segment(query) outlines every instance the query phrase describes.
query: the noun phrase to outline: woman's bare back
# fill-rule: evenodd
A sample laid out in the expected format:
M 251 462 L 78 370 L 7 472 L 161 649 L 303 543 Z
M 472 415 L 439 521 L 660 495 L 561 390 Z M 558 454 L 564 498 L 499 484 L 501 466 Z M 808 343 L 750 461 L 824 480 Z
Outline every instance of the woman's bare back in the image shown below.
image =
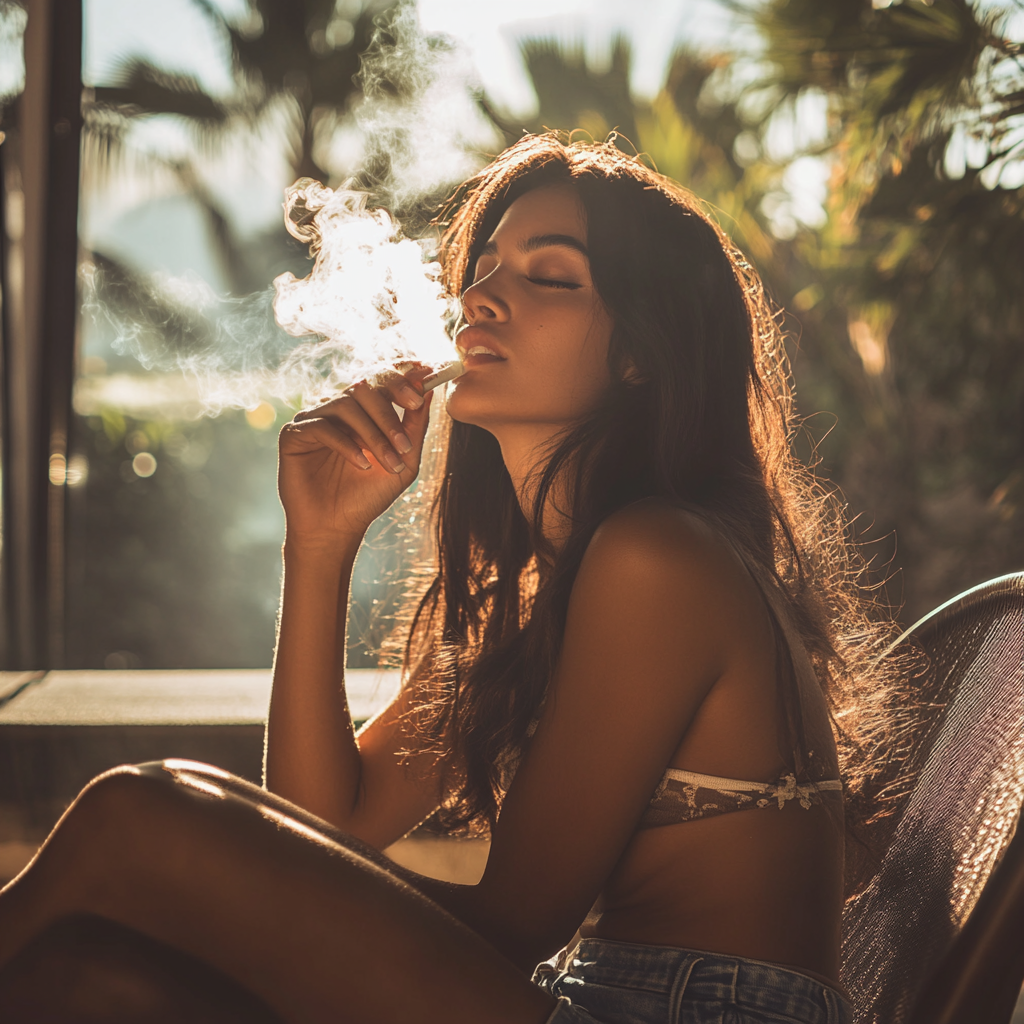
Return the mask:
M 635 832 L 581 932 L 586 936 L 715 951 L 786 964 L 837 985 L 839 969 L 839 938 L 843 877 L 843 832 L 841 794 L 831 791 L 807 809 L 794 799 L 781 808 L 776 803 Z M 723 628 L 733 636 L 727 665 L 704 698 L 668 766 L 719 778 L 773 782 L 787 770 L 779 742 L 775 645 L 778 641 L 764 594 L 728 543 L 698 518 L 654 501 L 635 511 L 640 527 L 666 518 L 665 528 L 692 531 L 713 551 L 731 598 L 717 607 Z M 814 680 L 797 679 L 808 747 L 820 779 L 838 779 L 836 751 L 823 695 Z M 686 526 L 670 521 L 683 516 Z

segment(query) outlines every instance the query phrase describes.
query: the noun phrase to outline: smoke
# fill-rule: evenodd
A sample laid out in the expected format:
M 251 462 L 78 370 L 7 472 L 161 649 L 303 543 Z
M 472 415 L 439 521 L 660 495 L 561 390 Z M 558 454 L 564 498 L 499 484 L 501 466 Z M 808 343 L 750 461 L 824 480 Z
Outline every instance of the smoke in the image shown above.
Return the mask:
M 80 377 L 76 384 L 75 406 L 82 414 L 106 407 L 190 418 L 217 414 L 225 408 L 251 408 L 270 397 L 294 403 L 304 397 L 300 381 L 290 382 L 278 371 L 296 344 L 274 321 L 272 288 L 240 298 L 219 295 L 194 271 L 177 276 L 162 272 L 141 276 L 96 252 L 91 260 L 80 265 L 82 312 L 118 356 L 126 356 L 148 372 L 141 376 L 122 365 L 118 374 Z
M 364 96 L 354 113 L 355 126 L 361 135 L 364 177 L 384 206 L 399 212 L 411 211 L 425 197 L 435 197 L 475 172 L 485 161 L 483 157 L 504 147 L 496 129 L 484 116 L 479 100 L 483 88 L 466 48 L 447 36 L 423 34 L 414 4 L 404 4 L 377 30 L 371 47 L 362 59 L 359 79 Z
M 481 147 L 497 147 L 498 138 L 475 102 L 475 73 L 467 55 L 451 39 L 423 36 L 414 6 L 406 4 L 380 26 L 359 72 L 364 96 L 349 116 L 349 127 L 360 133 L 361 175 L 334 191 L 306 178 L 286 191 L 285 225 L 294 236 L 310 243 L 316 259 L 311 275 L 301 280 L 286 272 L 269 289 L 241 298 L 218 296 L 197 274 L 136 276 L 98 255 L 83 268 L 83 308 L 111 336 L 115 352 L 131 357 L 152 374 L 177 375 L 189 395 L 184 404 L 192 415 L 215 415 L 225 408 L 251 408 L 268 398 L 293 405 L 315 403 L 389 364 L 415 359 L 436 367 L 456 357 L 449 333 L 457 306 L 443 291 L 438 263 L 428 261 L 425 243 L 405 236 L 395 216 L 421 228 L 424 212 L 446 190 L 476 170 L 482 162 Z M 103 379 L 80 382 L 92 408 L 104 404 Z M 124 375 L 117 383 L 117 402 L 123 402 L 129 388 Z M 165 387 L 161 410 L 166 415 L 170 392 Z
M 330 189 L 306 178 L 286 191 L 286 223 L 292 234 L 310 244 L 317 257 L 310 275 L 298 280 L 291 272 L 280 275 L 269 289 L 241 298 L 221 297 L 197 275 L 135 277 L 99 255 L 83 267 L 83 311 L 112 332 L 115 352 L 130 356 L 150 372 L 183 375 L 192 393 L 181 398 L 192 414 L 214 415 L 227 408 L 250 408 L 270 398 L 296 406 L 315 404 L 387 366 L 413 359 L 435 367 L 457 356 L 448 332 L 456 307 L 441 286 L 439 263 L 425 261 L 425 243 L 407 238 L 386 210 L 369 208 L 367 193 Z M 124 402 L 125 381 L 108 381 Z M 89 405 L 103 404 L 94 394 Z
M 437 262 L 424 263 L 424 245 L 403 236 L 399 226 L 384 209 L 368 210 L 366 193 L 343 189 L 335 192 L 310 179 L 302 179 L 286 192 L 286 224 L 293 236 L 310 243 L 317 256 L 313 271 L 301 281 L 288 272 L 275 279 L 276 297 L 274 307 L 277 321 L 290 335 L 315 337 L 292 350 L 278 369 L 287 379 L 303 380 L 303 394 L 320 398 L 350 383 L 353 375 L 366 376 L 383 366 L 413 359 L 435 366 L 457 357 L 446 328 L 456 312 L 440 281 L 441 267 Z

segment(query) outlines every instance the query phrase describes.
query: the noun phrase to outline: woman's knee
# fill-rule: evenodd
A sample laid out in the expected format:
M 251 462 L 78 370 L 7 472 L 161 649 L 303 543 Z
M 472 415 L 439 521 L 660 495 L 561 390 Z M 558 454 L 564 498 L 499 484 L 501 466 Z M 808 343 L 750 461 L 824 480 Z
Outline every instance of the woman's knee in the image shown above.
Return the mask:
M 141 824 L 155 814 L 162 816 L 189 803 L 182 773 L 174 766 L 187 763 L 162 761 L 118 766 L 93 779 L 79 795 L 69 812 L 69 819 L 97 822 L 103 826 L 123 829 Z M 190 769 L 189 774 L 202 785 L 202 779 L 209 777 L 206 773 L 220 771 L 196 762 L 187 762 Z
M 69 817 L 95 816 L 120 818 L 129 817 L 138 806 L 149 802 L 151 793 L 159 787 L 158 777 L 145 770 L 148 766 L 138 765 L 121 765 L 99 775 L 84 788 L 70 808 Z
M 187 786 L 194 780 L 203 780 L 212 784 L 237 781 L 230 773 L 211 765 L 196 761 L 172 758 L 161 760 L 115 767 L 93 779 L 83 790 L 81 797 L 100 802 L 129 803 L 140 800 L 147 803 L 156 796 L 173 792 L 184 782 Z

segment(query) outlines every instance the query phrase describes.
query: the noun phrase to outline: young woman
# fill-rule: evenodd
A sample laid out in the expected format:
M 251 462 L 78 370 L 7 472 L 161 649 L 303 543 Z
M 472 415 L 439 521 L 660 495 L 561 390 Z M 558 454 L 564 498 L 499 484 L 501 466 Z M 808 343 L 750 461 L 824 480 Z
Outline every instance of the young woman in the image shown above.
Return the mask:
M 68 811 L 30 867 L 0 895 L 0 956 L 11 992 L 34 940 L 71 915 L 94 915 L 198 958 L 253 992 L 286 1021 L 419 1022 L 847 1022 L 850 1010 L 839 990 L 839 935 L 844 886 L 843 771 L 857 772 L 857 743 L 833 724 L 850 707 L 873 640 L 843 560 L 840 525 L 808 473 L 791 459 L 788 375 L 780 334 L 754 272 L 687 191 L 608 145 L 566 145 L 551 135 L 525 138 L 460 189 L 450 209 L 442 256 L 450 290 L 461 297 L 466 325 L 456 337 L 468 370 L 447 391 L 447 452 L 434 503 L 437 568 L 411 619 L 402 692 L 356 735 L 344 693 L 345 612 L 352 565 L 367 528 L 417 477 L 432 404 L 412 373 L 357 384 L 322 407 L 299 414 L 281 433 L 279 487 L 287 518 L 283 603 L 267 739 L 265 792 L 208 766 L 178 761 L 118 769 L 95 780 Z M 378 853 L 436 811 L 451 824 L 488 829 L 493 842 L 479 885 L 444 884 L 398 868 Z

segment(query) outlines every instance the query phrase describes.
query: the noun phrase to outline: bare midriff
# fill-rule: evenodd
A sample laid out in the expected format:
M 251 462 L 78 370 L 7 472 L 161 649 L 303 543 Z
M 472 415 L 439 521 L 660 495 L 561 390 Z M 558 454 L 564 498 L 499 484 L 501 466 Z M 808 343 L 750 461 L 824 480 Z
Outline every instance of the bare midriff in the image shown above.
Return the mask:
M 630 842 L 581 931 L 581 936 L 700 950 L 764 961 L 809 975 L 826 984 L 839 988 L 839 951 L 843 877 L 843 826 L 839 807 L 840 795 L 829 793 L 821 805 L 806 809 L 793 802 L 784 807 L 757 808 L 639 831 Z

